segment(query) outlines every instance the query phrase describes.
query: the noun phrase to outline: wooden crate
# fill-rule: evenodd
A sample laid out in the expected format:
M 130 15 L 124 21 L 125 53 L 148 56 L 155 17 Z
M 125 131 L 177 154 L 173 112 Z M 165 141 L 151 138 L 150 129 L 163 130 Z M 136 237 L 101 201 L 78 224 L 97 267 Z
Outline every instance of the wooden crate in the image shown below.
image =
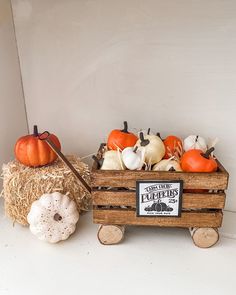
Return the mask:
M 128 225 L 156 226 L 169 227 L 177 227 L 190 228 L 193 237 L 202 240 L 204 236 L 209 240 L 213 234 L 215 240 L 218 240 L 217 228 L 221 227 L 223 215 L 222 210 L 224 208 L 226 195 L 225 193 L 228 183 L 228 173 L 222 165 L 218 161 L 218 171 L 213 173 L 196 173 L 178 172 L 139 171 L 121 170 L 117 171 L 99 170 L 96 161 L 92 168 L 91 180 L 93 204 L 93 221 L 104 226 L 99 229 L 99 238 L 105 239 L 102 243 L 107 244 L 117 243 L 115 235 L 122 239 L 124 230 L 123 226 Z M 140 180 L 183 180 L 182 212 L 181 217 L 170 217 L 166 218 L 160 217 L 140 217 L 136 216 L 136 181 Z M 210 240 L 206 245 L 206 239 L 204 238 L 203 246 L 210 246 Z M 98 154 L 98 158 L 102 157 L 100 148 Z M 193 241 L 197 244 L 199 241 Z

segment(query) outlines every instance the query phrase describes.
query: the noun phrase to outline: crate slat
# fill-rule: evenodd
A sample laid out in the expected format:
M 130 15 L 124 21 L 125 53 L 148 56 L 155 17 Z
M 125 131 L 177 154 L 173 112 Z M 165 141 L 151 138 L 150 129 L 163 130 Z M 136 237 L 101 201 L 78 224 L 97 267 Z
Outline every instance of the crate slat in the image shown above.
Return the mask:
M 112 171 L 104 170 L 93 170 L 91 176 L 91 184 L 93 188 L 98 187 L 119 187 L 136 188 L 136 180 L 183 180 L 184 184 L 184 189 L 199 189 L 220 190 L 224 190 L 227 188 L 228 180 L 228 172 L 222 171 L 211 173 L 195 173 L 177 172 L 173 172 L 143 171 L 136 171 L 122 170 L 124 171 L 116 170 L 118 171 L 110 170 Z
M 225 193 L 183 193 L 182 208 L 185 209 L 206 209 L 204 208 L 213 209 L 223 209 L 225 202 Z M 97 205 L 108 206 L 106 205 L 115 206 L 130 206 L 136 208 L 136 195 L 135 191 L 110 191 L 94 190 L 92 193 L 93 205 Z
M 182 216 L 180 218 L 174 217 L 137 217 L 135 211 L 131 210 L 117 210 L 95 209 L 94 207 L 93 213 L 93 217 L 94 223 L 103 224 L 133 225 L 155 226 L 170 227 L 182 227 L 186 228 L 193 227 L 215 227 L 217 228 L 221 226 L 222 222 L 223 215 L 221 210 L 216 211 L 212 212 L 182 212 Z

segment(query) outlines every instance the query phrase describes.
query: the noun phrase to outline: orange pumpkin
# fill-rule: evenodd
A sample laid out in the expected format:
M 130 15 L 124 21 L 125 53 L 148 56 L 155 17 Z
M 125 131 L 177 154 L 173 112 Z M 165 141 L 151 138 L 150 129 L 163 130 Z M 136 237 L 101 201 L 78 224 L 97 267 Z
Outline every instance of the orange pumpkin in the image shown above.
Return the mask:
M 37 126 L 34 126 L 34 133 L 31 135 L 27 135 L 22 137 L 17 140 L 15 147 L 15 156 L 18 161 L 26 166 L 35 167 L 43 166 L 51 163 L 57 159 L 57 155 L 55 153 L 49 146 L 47 143 L 39 139 L 40 134 L 38 132 Z M 62 148 L 58 139 L 54 134 L 50 134 L 49 139 L 60 149 Z
M 133 147 L 136 143 L 138 139 L 138 138 L 135 134 L 128 132 L 128 125 L 126 121 L 124 123 L 124 128 L 125 129 L 121 130 L 116 129 L 111 131 L 108 137 L 107 145 L 108 149 L 113 150 L 117 150 L 117 148 L 121 149 L 122 150 L 127 147 Z
M 173 135 L 169 135 L 171 136 L 166 137 L 163 141 L 164 144 L 166 149 L 166 152 L 164 156 L 164 159 L 167 159 L 173 156 L 176 156 L 177 158 L 181 157 L 183 148 L 182 141 L 181 139 Z
M 213 146 L 205 153 L 201 152 L 203 151 L 198 149 L 193 149 L 188 151 L 184 153 L 181 159 L 181 166 L 184 172 L 213 172 L 217 170 L 217 165 L 218 167 L 216 160 L 211 156 L 210 155 L 214 150 Z

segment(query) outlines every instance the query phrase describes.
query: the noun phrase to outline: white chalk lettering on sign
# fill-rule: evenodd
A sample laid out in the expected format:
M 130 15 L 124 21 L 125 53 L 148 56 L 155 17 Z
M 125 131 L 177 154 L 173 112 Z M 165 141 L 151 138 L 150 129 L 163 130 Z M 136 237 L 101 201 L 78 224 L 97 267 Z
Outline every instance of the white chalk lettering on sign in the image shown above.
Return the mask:
M 181 216 L 182 202 L 183 185 L 183 181 L 180 180 L 176 181 L 137 181 L 136 187 L 137 209 L 137 216 L 148 216 L 146 217 L 155 216 L 170 216 L 177 217 Z

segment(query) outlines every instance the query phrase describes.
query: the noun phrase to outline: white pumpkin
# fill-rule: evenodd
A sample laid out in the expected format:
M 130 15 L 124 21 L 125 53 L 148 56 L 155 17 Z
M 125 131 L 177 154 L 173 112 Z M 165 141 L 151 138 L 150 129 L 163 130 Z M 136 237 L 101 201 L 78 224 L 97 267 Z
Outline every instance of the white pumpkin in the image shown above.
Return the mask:
M 29 213 L 27 217 L 31 232 L 35 235 L 41 240 L 46 241 L 50 243 L 56 243 L 62 240 L 66 240 L 76 229 L 76 224 L 79 219 L 79 213 L 76 206 L 76 203 L 67 196 L 57 192 L 49 194 L 43 194 L 40 199 L 33 202 Z
M 207 150 L 207 144 L 206 140 L 202 137 L 197 135 L 191 135 L 184 139 L 183 146 L 184 150 L 187 151 L 193 149 L 199 149 L 203 151 L 205 153 Z
M 152 170 L 157 171 L 182 171 L 182 169 L 178 161 L 177 161 L 172 158 L 168 158 L 170 159 L 164 159 L 162 160 L 158 163 L 153 166 Z
M 127 169 L 132 170 L 140 170 L 144 164 L 144 160 L 145 152 L 144 148 L 140 147 L 139 149 L 137 146 L 135 148 L 131 147 L 129 147 L 125 148 L 122 152 L 122 158 L 123 162 Z
M 118 151 L 113 150 L 109 150 L 104 153 L 103 158 L 101 169 L 102 170 L 124 170 L 125 168 L 124 164 L 122 160 L 121 153 L 117 150 Z
M 158 163 L 164 156 L 165 154 L 165 147 L 162 140 L 158 136 L 154 135 L 150 135 L 148 134 L 144 136 L 143 132 L 140 132 L 140 139 L 137 141 L 136 146 L 140 147 L 144 147 L 145 153 L 145 160 L 146 164 L 151 165 Z

